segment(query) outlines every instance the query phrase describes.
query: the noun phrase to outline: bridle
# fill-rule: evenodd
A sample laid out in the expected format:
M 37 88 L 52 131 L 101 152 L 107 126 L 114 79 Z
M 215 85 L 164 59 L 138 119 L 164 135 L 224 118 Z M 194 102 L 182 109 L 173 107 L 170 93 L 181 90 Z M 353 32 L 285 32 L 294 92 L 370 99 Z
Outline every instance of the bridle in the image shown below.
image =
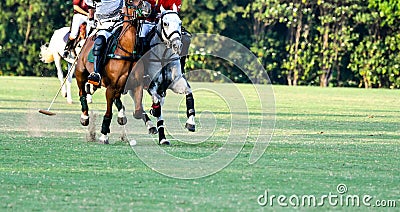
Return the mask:
M 138 13 L 135 11 L 140 10 L 140 9 L 143 4 L 143 0 L 125 0 L 126 12 L 126 14 L 120 14 L 124 17 L 127 17 L 127 19 L 124 18 L 123 22 L 127 22 L 129 26 L 123 28 L 122 32 L 119 34 L 119 38 L 116 40 L 119 40 L 126 32 L 130 27 L 135 27 L 136 22 L 138 19 Z M 130 56 L 126 56 L 116 55 L 117 54 L 110 55 L 112 59 L 126 60 L 134 62 L 139 60 L 138 56 L 133 52 L 131 52 L 122 47 L 118 41 L 117 46 L 117 48 L 128 54 Z M 128 14 L 128 10 L 134 11 L 131 13 L 133 14 Z
M 173 11 L 169 11 L 162 13 L 160 18 L 161 24 L 161 33 L 157 28 L 156 32 L 162 42 L 166 43 L 167 47 L 170 48 L 173 42 L 173 41 L 177 40 L 181 40 L 182 35 L 180 31 L 179 30 L 175 30 L 168 35 L 166 31 L 165 30 L 166 23 L 164 21 L 164 16 L 168 14 L 175 14 L 179 16 L 177 12 Z M 178 34 L 178 36 L 171 40 L 170 39 L 174 34 Z M 168 40 L 164 40 L 163 35 Z M 160 34 L 162 33 L 162 35 Z
M 125 5 L 128 11 L 129 10 L 135 11 L 131 14 L 121 14 L 125 17 L 126 17 L 130 18 L 127 20 L 132 22 L 137 19 L 137 13 L 136 11 L 140 10 L 140 9 L 143 4 L 143 0 L 125 0 Z

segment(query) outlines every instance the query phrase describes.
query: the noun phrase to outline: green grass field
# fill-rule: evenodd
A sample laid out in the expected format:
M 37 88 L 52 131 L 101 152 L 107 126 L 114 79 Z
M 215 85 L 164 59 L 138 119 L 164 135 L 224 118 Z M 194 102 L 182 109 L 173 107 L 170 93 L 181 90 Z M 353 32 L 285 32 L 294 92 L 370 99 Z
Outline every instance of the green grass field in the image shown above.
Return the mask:
M 236 159 L 220 172 L 203 178 L 184 180 L 167 177 L 154 171 L 143 163 L 128 144 L 119 139 L 124 132 L 138 141 L 138 145 L 156 146 L 141 121 L 132 120 L 131 112 L 127 112 L 129 128 L 117 127 L 115 110 L 110 137 L 112 145 L 105 145 L 87 141 L 88 129 L 79 124 L 80 108 L 75 80 L 73 86 L 74 104 L 68 106 L 65 99 L 59 96 L 51 109 L 58 115 L 50 117 L 38 113 L 37 109 L 47 109 L 59 86 L 58 80 L 54 78 L 0 77 L 0 210 L 31 211 L 35 210 L 70 211 L 82 210 L 101 211 L 107 210 L 136 211 L 154 210 L 159 211 L 244 211 L 298 209 L 321 209 L 313 206 L 291 207 L 288 197 L 313 195 L 319 198 L 328 194 L 338 195 L 337 186 L 344 183 L 348 190 L 343 195 L 371 196 L 370 207 L 363 205 L 359 207 L 342 205 L 332 206 L 326 201 L 322 209 L 333 210 L 364 210 L 369 209 L 388 210 L 400 210 L 400 90 L 370 90 L 347 88 L 292 87 L 274 86 L 276 111 L 276 125 L 273 137 L 265 153 L 257 163 L 250 165 L 248 161 L 253 145 L 252 134 L 258 132 L 256 123 L 261 117 L 251 108 L 257 108 L 257 101 L 248 101 L 250 122 L 249 139 Z M 227 121 L 231 117 L 223 100 L 216 95 L 202 91 L 195 93 L 198 124 L 198 132 L 190 135 L 180 127 L 184 118 L 184 109 L 181 96 L 168 93 L 165 109 L 166 121 L 173 135 L 168 135 L 174 145 L 165 148 L 166 152 L 185 158 L 197 158 L 210 155 L 219 148 L 226 139 L 231 124 L 247 127 L 241 118 L 248 112 L 243 108 L 242 115 L 235 116 L 231 122 Z M 94 94 L 94 103 L 89 105 L 94 114 L 98 138 L 105 104 L 102 90 Z M 192 83 L 193 88 L 211 88 L 229 93 L 230 86 L 226 84 Z M 267 190 L 269 197 L 275 195 L 274 204 L 261 207 L 256 199 Z M 199 139 L 202 143 L 195 145 L 179 142 L 180 138 Z M 280 206 L 277 199 L 280 194 L 286 197 L 287 207 Z M 239 85 L 245 95 L 251 95 L 251 86 Z M 381 202 L 388 204 L 397 204 L 390 207 L 378 207 Z M 235 96 L 224 95 L 225 99 L 235 99 Z M 145 107 L 150 108 L 147 96 Z M 213 129 L 212 136 L 207 136 Z M 169 166 L 175 165 L 164 161 Z

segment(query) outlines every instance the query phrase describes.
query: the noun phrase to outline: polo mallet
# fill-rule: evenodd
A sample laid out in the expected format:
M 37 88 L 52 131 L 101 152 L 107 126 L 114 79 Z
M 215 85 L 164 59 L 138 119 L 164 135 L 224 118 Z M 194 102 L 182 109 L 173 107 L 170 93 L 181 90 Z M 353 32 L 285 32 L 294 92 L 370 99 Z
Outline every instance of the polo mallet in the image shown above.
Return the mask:
M 78 57 L 76 57 L 74 61 L 70 67 L 65 78 L 58 91 L 51 102 L 50 105 L 47 110 L 39 109 L 38 112 L 43 114 L 51 116 L 56 115 L 56 113 L 50 111 L 51 108 L 55 100 L 59 94 L 62 89 L 73 68 L 75 67 Z

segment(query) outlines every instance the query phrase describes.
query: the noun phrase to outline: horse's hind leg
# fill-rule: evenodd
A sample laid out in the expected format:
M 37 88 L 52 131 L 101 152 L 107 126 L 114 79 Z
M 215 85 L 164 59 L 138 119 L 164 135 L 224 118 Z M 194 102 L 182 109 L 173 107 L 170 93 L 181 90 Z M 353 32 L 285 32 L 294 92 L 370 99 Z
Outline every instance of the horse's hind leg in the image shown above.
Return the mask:
M 127 123 L 127 119 L 125 113 L 125 108 L 120 99 L 121 98 L 116 98 L 114 101 L 114 103 L 116 106 L 118 110 L 118 118 L 117 120 L 118 124 L 123 125 L 125 125 Z
M 67 77 L 68 77 L 66 81 L 66 91 L 67 103 L 72 104 L 73 101 L 72 100 L 71 87 L 73 71 L 75 69 L 75 65 L 68 64 L 68 65 L 69 74 Z M 69 69 L 73 69 L 71 70 L 69 70 Z M 72 66 L 74 67 L 71 67 Z
M 156 128 L 151 120 L 148 115 L 144 112 L 143 113 L 143 120 L 148 130 L 149 134 L 156 134 L 158 133 L 157 128 Z
M 159 101 L 158 99 L 153 97 L 153 103 L 152 107 L 151 112 L 152 115 L 157 118 L 157 128 L 159 136 L 159 144 L 162 145 L 170 145 L 170 143 L 166 138 L 164 130 L 165 130 L 164 121 L 163 117 L 162 116 L 162 110 L 163 96 Z
M 170 145 L 170 143 L 166 138 L 164 130 L 165 128 L 164 124 L 164 120 L 163 120 L 162 116 L 161 116 L 157 118 L 157 128 L 159 136 L 159 144 L 162 145 Z
M 176 93 L 181 94 L 186 94 L 186 108 L 187 106 L 186 114 L 188 119 L 187 120 L 185 126 L 189 131 L 194 132 L 195 130 L 195 117 L 194 100 L 192 92 L 189 84 L 186 79 L 182 77 L 169 88 Z
M 61 59 L 60 55 L 56 54 L 52 54 L 54 55 L 54 61 L 57 71 L 57 76 L 59 80 L 61 85 L 63 84 L 64 80 L 63 73 L 61 65 Z M 62 87 L 62 95 L 63 97 L 67 97 L 67 93 L 65 83 Z

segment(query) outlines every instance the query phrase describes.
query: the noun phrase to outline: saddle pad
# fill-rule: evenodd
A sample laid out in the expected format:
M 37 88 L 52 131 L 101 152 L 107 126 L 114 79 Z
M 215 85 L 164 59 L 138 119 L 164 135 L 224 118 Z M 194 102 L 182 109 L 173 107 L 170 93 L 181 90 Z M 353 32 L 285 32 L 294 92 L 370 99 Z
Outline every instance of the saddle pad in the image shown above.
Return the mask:
M 92 48 L 89 53 L 87 57 L 88 62 L 93 63 L 94 61 L 93 48 Z

